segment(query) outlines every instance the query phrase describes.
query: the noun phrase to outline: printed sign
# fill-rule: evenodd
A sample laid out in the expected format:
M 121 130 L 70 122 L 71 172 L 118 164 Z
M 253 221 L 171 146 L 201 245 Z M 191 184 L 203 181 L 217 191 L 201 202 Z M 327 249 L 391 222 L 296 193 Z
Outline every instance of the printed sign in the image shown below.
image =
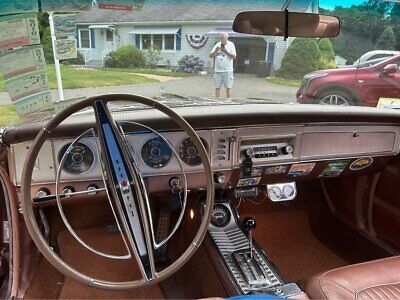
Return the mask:
M 76 33 L 76 14 L 65 14 L 61 15 L 53 15 L 55 34 L 57 39 L 63 38 L 74 37 L 75 37 Z
M 16 108 L 17 114 L 21 116 L 25 116 L 34 113 L 32 112 L 37 112 L 50 110 L 54 107 L 53 106 L 52 96 L 50 91 L 43 91 L 43 92 L 32 95 L 29 96 L 19 100 L 16 102 L 14 104 Z
M 400 109 L 400 99 L 398 98 L 380 98 L 377 105 L 377 108 L 388 109 Z
M 0 17 L 0 51 L 8 50 L 13 48 L 37 44 L 40 44 L 40 39 L 37 19 L 36 14 L 32 13 L 33 14 L 14 15 L 10 16 Z
M 42 46 L 36 45 L 38 46 L 32 46 L 21 48 L 0 53 L 0 70 L 5 80 L 7 80 L 13 77 L 32 72 L 45 69 L 45 60 Z
M 143 0 L 100 0 L 98 1 L 99 3 L 98 8 L 100 9 L 121 10 L 129 11 L 136 10 L 141 10 L 143 7 L 145 1 Z
M 258 185 L 261 179 L 261 177 L 255 177 L 251 178 L 245 178 L 239 179 L 238 184 L 237 182 L 237 187 L 251 186 Z
M 21 75 L 5 81 L 5 85 L 8 92 L 12 101 L 14 102 L 21 99 L 29 96 L 43 91 L 48 90 L 48 85 L 47 76 L 44 70 L 39 71 Z
M 241 170 L 241 175 L 239 176 L 244 177 L 244 176 L 257 177 L 262 176 L 263 171 L 263 167 L 253 167 L 251 171 L 251 174 L 249 175 L 244 175 L 242 171 L 244 170 Z
M 0 3 L 0 15 L 7 15 L 21 13 L 34 12 L 38 12 L 38 0 L 1 0 Z
M 57 113 L 61 112 L 62 111 L 68 107 L 74 104 L 82 101 L 88 98 L 86 97 L 81 97 L 77 98 L 69 99 L 57 102 L 54 103 L 54 112 Z
M 272 166 L 266 167 L 265 172 L 265 174 L 282 174 L 287 172 L 289 166 L 285 165 L 279 165 L 277 166 Z
M 368 167 L 372 164 L 373 160 L 373 158 L 369 157 L 363 157 L 365 158 L 360 158 L 352 162 L 350 166 L 350 170 L 356 171 L 364 169 Z
M 77 43 L 76 39 L 60 39 L 62 40 L 57 40 L 55 41 L 55 45 L 57 57 L 59 60 L 72 59 L 77 58 Z
M 316 163 L 302 163 L 300 164 L 296 164 L 292 165 L 288 173 L 289 176 L 291 176 L 295 177 L 307 175 L 311 173 L 314 168 Z
M 318 177 L 338 177 L 346 168 L 349 162 L 349 160 L 344 160 L 342 161 L 330 162 L 326 168 L 322 171 Z
M 42 7 L 42 11 L 45 12 L 71 12 L 86 11 L 91 9 L 92 5 L 92 0 L 41 0 Z

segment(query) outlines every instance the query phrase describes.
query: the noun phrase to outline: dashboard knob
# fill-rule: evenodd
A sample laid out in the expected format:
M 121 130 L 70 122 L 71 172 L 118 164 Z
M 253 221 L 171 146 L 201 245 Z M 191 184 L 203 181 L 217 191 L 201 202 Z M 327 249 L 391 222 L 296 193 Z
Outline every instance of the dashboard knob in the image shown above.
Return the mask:
M 98 185 L 92 184 L 87 187 L 88 195 L 95 195 L 98 193 L 94 190 L 96 190 L 100 187 L 96 186 Z M 92 191 L 94 192 L 89 192 Z
M 244 151 L 244 155 L 247 157 L 252 158 L 254 154 L 254 152 L 253 148 L 248 148 Z
M 36 198 L 42 198 L 50 195 L 50 193 L 49 189 L 45 188 L 41 188 L 37 191 L 36 196 Z
M 256 223 L 255 219 L 251 217 L 248 217 L 244 219 L 242 225 L 243 223 L 243 227 L 246 231 L 250 231 L 256 228 Z
M 294 148 L 290 145 L 286 145 L 288 146 L 282 147 L 282 153 L 288 155 L 288 154 L 292 154 L 294 152 Z
M 69 194 L 75 192 L 75 189 L 74 188 L 70 186 L 66 186 L 62 191 L 62 194 L 66 196 L 67 197 L 69 197 L 68 193 Z
M 214 172 L 214 179 L 215 183 L 219 183 L 220 184 L 224 183 L 226 178 L 224 174 L 220 172 L 216 172 L 215 174 Z

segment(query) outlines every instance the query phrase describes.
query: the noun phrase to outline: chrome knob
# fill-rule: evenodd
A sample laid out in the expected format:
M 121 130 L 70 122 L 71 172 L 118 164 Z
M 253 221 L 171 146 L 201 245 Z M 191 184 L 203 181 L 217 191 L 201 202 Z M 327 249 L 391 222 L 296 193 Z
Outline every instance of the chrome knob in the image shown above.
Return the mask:
M 221 184 L 225 182 L 226 178 L 224 174 L 220 172 L 216 172 L 215 174 L 214 172 L 214 179 L 215 183 L 217 183 Z
M 96 195 L 97 193 L 98 192 L 94 191 L 98 189 L 98 186 L 94 184 L 92 184 L 88 186 L 87 189 L 88 193 L 86 194 L 91 195 Z M 94 192 L 91 192 L 92 191 Z
M 288 154 L 292 154 L 294 151 L 294 150 L 293 146 L 289 145 L 286 146 L 282 148 L 282 153 L 288 155 Z
M 37 191 L 36 196 L 36 198 L 42 198 L 50 195 L 50 191 L 46 188 L 41 188 Z
M 67 197 L 69 197 L 68 193 L 69 194 L 70 194 L 76 191 L 75 190 L 74 188 L 70 186 L 66 186 L 62 191 L 62 194 L 66 196 Z

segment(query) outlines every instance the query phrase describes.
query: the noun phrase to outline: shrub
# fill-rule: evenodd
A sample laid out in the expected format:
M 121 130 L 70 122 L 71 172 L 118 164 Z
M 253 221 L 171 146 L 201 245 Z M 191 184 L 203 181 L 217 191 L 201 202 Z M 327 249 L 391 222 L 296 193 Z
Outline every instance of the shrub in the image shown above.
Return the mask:
M 380 36 L 377 41 L 377 48 L 385 50 L 395 50 L 396 44 L 396 36 L 392 26 L 387 26 L 389 27 L 386 27 Z
M 104 60 L 105 67 L 112 68 L 116 68 L 116 62 L 115 58 L 116 52 L 114 51 L 110 51 L 112 52 L 109 52 L 105 58 L 105 62 Z
M 43 48 L 45 59 L 45 60 L 47 64 L 54 63 L 54 58 L 52 44 L 51 38 L 50 27 L 47 27 L 43 32 L 42 40 L 41 40 Z
M 178 62 L 178 66 L 173 69 L 174 72 L 181 72 L 194 73 L 205 70 L 204 69 L 204 61 L 199 58 L 200 57 L 196 57 L 193 55 L 185 55 L 185 56 L 181 58 Z
M 65 65 L 83 65 L 85 64 L 85 60 L 83 54 L 78 51 L 77 53 L 77 57 L 76 59 L 72 59 L 62 60 L 62 63 Z
M 145 59 L 145 63 L 147 67 L 153 68 L 157 67 L 157 65 L 161 58 L 160 54 L 160 50 L 158 47 L 152 46 L 150 48 L 142 51 Z
M 115 51 L 109 53 L 105 59 L 105 63 L 107 67 L 123 68 L 128 68 L 143 67 L 145 64 L 145 60 L 142 52 L 133 45 L 126 45 L 128 46 L 123 46 L 119 48 Z
M 282 61 L 281 68 L 277 71 L 276 76 L 288 79 L 301 79 L 305 74 L 319 69 L 321 54 L 318 45 L 316 41 L 312 39 L 308 39 L 296 38 L 291 44 L 286 52 L 284 57 Z
M 318 44 L 319 49 L 321 53 L 320 65 L 320 69 L 329 69 L 334 68 L 336 67 L 334 50 L 331 42 L 330 39 L 324 38 L 326 39 L 321 39 Z

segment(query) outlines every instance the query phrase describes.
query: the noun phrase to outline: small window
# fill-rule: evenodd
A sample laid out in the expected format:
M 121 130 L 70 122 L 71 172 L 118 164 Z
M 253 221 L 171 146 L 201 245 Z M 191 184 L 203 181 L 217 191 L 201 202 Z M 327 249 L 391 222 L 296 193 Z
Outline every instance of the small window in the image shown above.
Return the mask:
M 88 30 L 81 30 L 79 31 L 80 41 L 80 48 L 91 48 L 90 33 L 90 31 Z
M 162 49 L 162 35 L 153 35 L 153 47 L 154 47 L 160 50 Z
M 167 50 L 175 50 L 175 35 L 169 34 L 167 35 L 165 35 L 165 45 L 164 49 Z
M 113 36 L 113 31 L 111 30 L 106 30 L 106 41 L 111 42 L 113 42 L 114 34 Z
M 151 35 L 147 34 L 143 34 L 142 37 L 142 49 L 148 49 L 151 45 Z

